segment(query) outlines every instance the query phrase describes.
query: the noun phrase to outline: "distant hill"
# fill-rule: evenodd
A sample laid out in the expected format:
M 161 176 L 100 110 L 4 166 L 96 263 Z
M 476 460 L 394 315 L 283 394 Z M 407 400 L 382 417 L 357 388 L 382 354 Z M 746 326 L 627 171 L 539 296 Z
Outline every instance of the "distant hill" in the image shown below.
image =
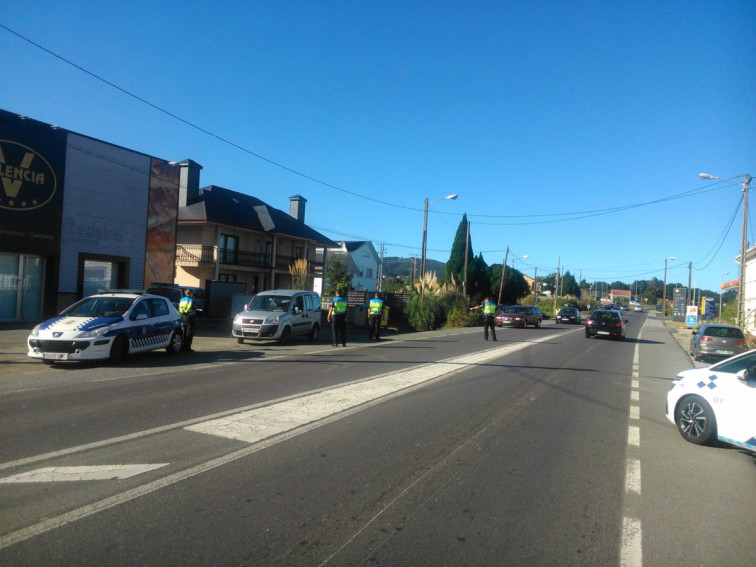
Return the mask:
M 419 275 L 420 267 L 420 258 L 383 257 L 383 275 L 387 278 L 392 278 L 399 277 L 404 280 L 411 280 L 413 273 L 413 264 L 414 266 L 414 274 Z M 439 279 L 443 279 L 445 271 L 445 263 L 430 259 L 426 259 L 426 272 L 436 272 Z

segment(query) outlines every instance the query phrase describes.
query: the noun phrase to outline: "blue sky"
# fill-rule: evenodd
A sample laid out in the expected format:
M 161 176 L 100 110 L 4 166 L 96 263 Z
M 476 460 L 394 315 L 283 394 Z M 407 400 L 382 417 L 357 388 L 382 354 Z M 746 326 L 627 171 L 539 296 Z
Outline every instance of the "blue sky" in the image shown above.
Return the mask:
M 432 201 L 457 192 L 460 198 L 432 203 L 428 220 L 428 257 L 445 262 L 463 213 L 470 219 L 472 249 L 490 264 L 501 262 L 509 246 L 509 264 L 529 275 L 553 273 L 558 265 L 585 280 L 626 281 L 664 277 L 664 258 L 668 258 L 667 280 L 687 283 L 690 261 L 693 287 L 717 290 L 720 282 L 737 278 L 741 233 L 742 173 L 756 174 L 756 38 L 756 3 L 751 1 L 691 2 L 260 2 L 52 2 L 6 0 L 0 13 L 1 108 L 174 162 L 190 158 L 203 165 L 201 182 L 248 193 L 288 212 L 288 197 L 299 193 L 307 199 L 306 222 L 334 240 L 370 240 L 389 256 L 420 257 L 424 198 Z M 700 171 L 734 181 L 700 181 Z M 747 238 L 754 240 L 750 214 Z

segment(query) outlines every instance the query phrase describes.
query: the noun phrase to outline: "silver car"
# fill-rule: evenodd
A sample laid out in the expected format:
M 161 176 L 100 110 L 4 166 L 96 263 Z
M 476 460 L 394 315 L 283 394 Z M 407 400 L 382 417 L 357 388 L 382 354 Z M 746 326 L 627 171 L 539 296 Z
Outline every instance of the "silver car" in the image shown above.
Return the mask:
M 247 340 L 277 340 L 284 344 L 290 337 L 305 336 L 312 342 L 318 339 L 321 321 L 321 303 L 319 295 L 313 291 L 291 290 L 271 290 L 258 293 L 245 308 L 246 309 L 235 316 L 232 326 L 232 334 L 240 344 Z
M 689 353 L 697 362 L 707 357 L 725 358 L 740 354 L 748 350 L 747 342 L 741 329 L 735 325 L 719 324 L 702 324 L 697 330 L 693 331 L 690 343 Z

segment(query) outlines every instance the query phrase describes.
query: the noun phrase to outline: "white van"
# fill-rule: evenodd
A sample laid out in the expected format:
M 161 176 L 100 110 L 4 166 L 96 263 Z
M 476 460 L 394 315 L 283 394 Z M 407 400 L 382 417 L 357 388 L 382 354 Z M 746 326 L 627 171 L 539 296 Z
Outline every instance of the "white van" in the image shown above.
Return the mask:
M 305 336 L 311 341 L 316 341 L 319 335 L 321 318 L 321 303 L 319 295 L 313 291 L 291 290 L 269 290 L 256 294 L 249 304 L 245 306 L 245 310 L 235 316 L 232 326 L 232 334 L 240 344 L 247 340 L 277 340 L 284 344 L 290 337 Z

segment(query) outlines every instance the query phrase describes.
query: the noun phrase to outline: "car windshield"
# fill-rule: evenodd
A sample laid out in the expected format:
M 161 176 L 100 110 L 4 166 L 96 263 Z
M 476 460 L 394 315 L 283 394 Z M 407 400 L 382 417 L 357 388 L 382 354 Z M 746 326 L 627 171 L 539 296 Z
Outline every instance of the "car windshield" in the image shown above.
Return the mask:
M 289 306 L 292 298 L 288 296 L 256 295 L 249 304 L 247 308 L 248 311 L 260 311 L 283 312 L 288 311 Z
M 748 369 L 750 374 L 756 371 L 756 349 L 744 355 L 728 359 L 709 368 L 713 371 L 736 374 L 741 370 Z
M 505 310 L 506 313 L 524 313 L 526 309 L 527 308 L 521 307 L 510 307 Z
M 111 317 L 122 316 L 134 302 L 135 298 L 113 297 L 88 297 L 73 305 L 62 313 L 68 316 L 79 317 Z

